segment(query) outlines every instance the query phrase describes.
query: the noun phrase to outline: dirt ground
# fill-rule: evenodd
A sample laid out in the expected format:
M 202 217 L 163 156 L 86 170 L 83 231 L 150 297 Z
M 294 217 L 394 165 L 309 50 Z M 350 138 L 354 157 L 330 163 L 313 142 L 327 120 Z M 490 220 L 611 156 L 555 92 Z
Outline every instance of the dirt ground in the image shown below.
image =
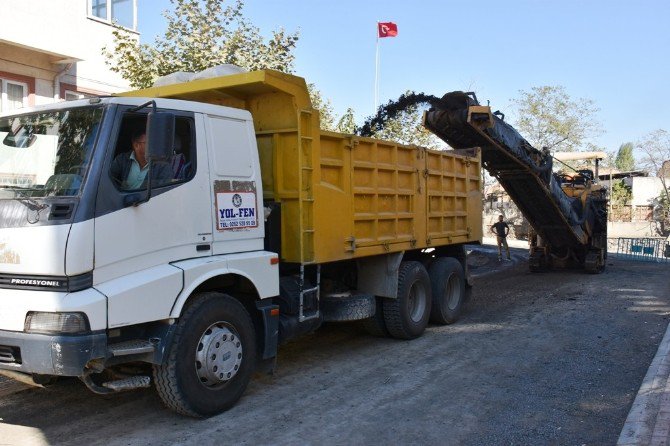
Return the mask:
M 258 375 L 236 407 L 222 415 L 205 420 L 188 419 L 167 411 L 151 389 L 101 398 L 90 393 L 76 380 L 63 380 L 46 389 L 29 389 L 10 383 L 0 383 L 0 444 L 104 444 L 109 445 L 222 444 L 567 444 L 615 444 L 639 386 L 665 332 L 670 312 L 670 264 L 633 263 L 611 259 L 605 273 L 596 276 L 574 271 L 528 274 L 523 252 L 515 250 L 513 262 L 497 263 L 491 250 L 479 249 L 470 256 L 476 283 L 461 320 L 451 326 L 431 326 L 422 338 L 410 342 L 369 336 L 354 324 L 332 325 L 280 349 L 278 369 L 274 376 Z

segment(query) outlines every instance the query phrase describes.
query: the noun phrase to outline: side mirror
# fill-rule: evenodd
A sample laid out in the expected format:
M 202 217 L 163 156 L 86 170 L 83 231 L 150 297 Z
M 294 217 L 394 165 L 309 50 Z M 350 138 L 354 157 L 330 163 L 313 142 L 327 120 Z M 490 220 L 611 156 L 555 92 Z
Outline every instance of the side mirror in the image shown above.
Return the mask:
M 175 133 L 175 114 L 167 112 L 157 112 L 153 111 L 148 113 L 146 137 L 147 137 L 147 160 L 164 160 L 169 158 L 173 152 Z

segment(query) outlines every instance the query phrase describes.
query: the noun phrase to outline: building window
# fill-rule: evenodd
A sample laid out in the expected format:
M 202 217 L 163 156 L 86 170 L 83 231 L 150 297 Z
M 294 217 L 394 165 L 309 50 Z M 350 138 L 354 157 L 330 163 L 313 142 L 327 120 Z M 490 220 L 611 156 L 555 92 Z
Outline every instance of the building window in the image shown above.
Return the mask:
M 0 111 L 7 111 L 24 107 L 28 105 L 28 85 L 24 83 L 12 81 L 4 79 L 0 79 L 1 87 Z
M 91 10 L 90 12 L 92 16 L 97 17 L 104 20 L 107 20 L 107 0 L 91 0 Z
M 136 30 L 136 4 L 137 0 L 89 0 L 89 9 L 88 13 L 90 17 L 94 17 L 105 21 L 112 22 L 129 29 Z

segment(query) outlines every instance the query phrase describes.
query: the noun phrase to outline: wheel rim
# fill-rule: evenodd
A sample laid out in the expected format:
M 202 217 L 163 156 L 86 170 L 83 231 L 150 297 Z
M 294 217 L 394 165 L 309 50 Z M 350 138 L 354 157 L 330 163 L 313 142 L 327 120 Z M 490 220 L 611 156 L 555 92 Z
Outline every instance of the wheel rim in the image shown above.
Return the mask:
M 407 303 L 408 313 L 412 322 L 420 322 L 425 313 L 427 302 L 427 295 L 426 290 L 422 283 L 417 281 L 412 284 L 409 294 Z
M 243 349 L 241 341 L 236 331 L 224 322 L 220 321 L 211 325 L 205 330 L 198 343 L 195 361 L 196 372 L 202 384 L 208 387 L 215 387 L 233 379 L 239 370 L 243 356 Z
M 460 302 L 460 283 L 459 279 L 457 275 L 452 273 L 449 277 L 445 289 L 445 295 L 447 306 L 450 310 L 455 310 Z

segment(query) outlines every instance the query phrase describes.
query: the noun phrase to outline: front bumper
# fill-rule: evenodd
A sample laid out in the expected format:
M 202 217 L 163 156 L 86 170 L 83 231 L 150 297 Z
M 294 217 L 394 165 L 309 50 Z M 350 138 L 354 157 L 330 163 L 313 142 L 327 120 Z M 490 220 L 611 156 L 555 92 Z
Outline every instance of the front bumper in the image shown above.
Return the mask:
M 107 336 L 104 331 L 83 335 L 57 336 L 7 331 L 0 330 L 0 369 L 10 370 L 30 374 L 38 374 L 68 376 L 79 376 L 83 375 L 85 365 L 91 360 L 99 358 L 105 358 L 107 349 Z

